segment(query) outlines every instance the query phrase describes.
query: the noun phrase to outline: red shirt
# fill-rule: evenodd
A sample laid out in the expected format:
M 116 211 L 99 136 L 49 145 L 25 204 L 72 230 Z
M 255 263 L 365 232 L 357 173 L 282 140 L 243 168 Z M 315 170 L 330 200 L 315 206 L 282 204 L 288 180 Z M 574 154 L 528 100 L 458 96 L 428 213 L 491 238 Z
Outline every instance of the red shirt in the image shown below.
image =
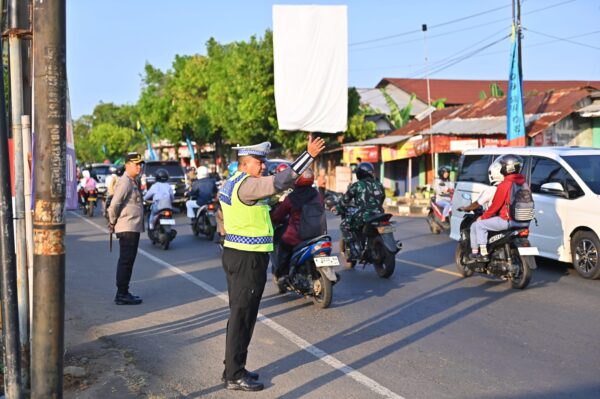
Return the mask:
M 498 216 L 505 220 L 510 220 L 509 210 L 510 194 L 513 183 L 521 185 L 525 183 L 525 177 L 521 174 L 506 175 L 504 180 L 498 186 L 491 205 L 481 217 L 482 220 L 488 219 L 492 217 Z

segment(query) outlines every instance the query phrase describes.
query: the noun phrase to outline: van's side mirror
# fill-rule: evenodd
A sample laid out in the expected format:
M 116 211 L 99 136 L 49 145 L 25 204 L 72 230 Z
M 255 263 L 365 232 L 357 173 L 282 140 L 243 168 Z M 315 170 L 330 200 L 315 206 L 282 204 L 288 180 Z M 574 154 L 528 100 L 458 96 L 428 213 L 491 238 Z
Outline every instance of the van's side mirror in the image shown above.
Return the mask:
M 557 182 L 549 182 L 542 185 L 541 184 L 540 190 L 542 193 L 546 193 L 559 196 L 565 197 L 567 196 L 565 191 L 561 183 Z
M 471 201 L 471 194 L 467 193 L 463 193 L 462 196 L 462 198 L 466 200 Z

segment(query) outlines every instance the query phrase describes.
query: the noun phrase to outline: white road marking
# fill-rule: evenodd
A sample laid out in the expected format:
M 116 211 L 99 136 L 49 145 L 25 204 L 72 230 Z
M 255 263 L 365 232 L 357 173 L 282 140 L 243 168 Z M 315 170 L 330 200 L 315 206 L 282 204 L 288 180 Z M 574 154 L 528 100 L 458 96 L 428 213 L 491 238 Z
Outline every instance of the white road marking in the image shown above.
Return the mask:
M 260 313 L 258 313 L 258 320 L 303 350 L 311 354 L 321 361 L 351 378 L 364 386 L 373 392 L 378 394 L 385 398 L 402 399 L 405 398 L 399 395 L 330 355 L 279 324 Z M 213 295 L 228 303 L 228 295 L 220 291 L 208 284 L 142 249 L 138 249 L 138 253 L 179 275 Z M 108 234 L 107 229 L 88 219 L 74 212 L 69 212 L 87 223 Z

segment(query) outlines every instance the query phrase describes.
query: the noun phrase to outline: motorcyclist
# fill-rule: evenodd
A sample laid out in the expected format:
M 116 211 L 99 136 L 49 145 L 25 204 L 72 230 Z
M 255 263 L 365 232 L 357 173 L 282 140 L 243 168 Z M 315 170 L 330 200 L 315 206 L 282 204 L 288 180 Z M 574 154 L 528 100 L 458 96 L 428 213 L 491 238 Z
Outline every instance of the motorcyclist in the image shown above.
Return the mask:
M 156 215 L 160 209 L 171 208 L 171 204 L 174 199 L 174 194 L 173 189 L 169 183 L 168 185 L 169 173 L 164 169 L 159 169 L 156 173 L 156 181 L 146 193 L 144 196 L 145 201 L 153 200 L 149 220 L 149 229 L 154 230 L 154 223 Z
M 437 205 L 442 208 L 442 222 L 445 222 L 449 215 L 451 208 L 451 197 L 454 190 L 454 183 L 450 181 L 449 177 L 450 175 L 450 168 L 446 166 L 443 166 L 438 169 L 438 179 L 435 180 L 434 185 L 434 191 L 436 196 L 435 200 Z
M 488 261 L 487 243 L 488 231 L 499 231 L 509 229 L 510 219 L 509 208 L 511 188 L 513 184 L 523 185 L 525 182 L 525 177 L 520 173 L 523 163 L 522 157 L 512 154 L 508 154 L 502 156 L 495 160 L 490 169 L 499 169 L 500 173 L 504 176 L 504 180 L 498 185 L 491 204 L 487 210 L 478 219 L 473 225 L 471 232 L 471 246 L 472 252 L 469 257 L 471 261 L 484 262 Z
M 187 216 L 191 219 L 195 218 L 195 209 L 203 206 L 213 201 L 218 191 L 215 180 L 209 176 L 209 169 L 205 166 L 200 166 L 197 170 L 197 179 L 192 184 L 191 190 L 187 193 L 190 199 L 186 202 L 187 212 Z
M 466 212 L 477 210 L 481 207 L 485 209 L 489 208 L 489 206 L 492 202 L 494 196 L 497 190 L 497 186 L 504 180 L 504 175 L 501 174 L 501 164 L 493 162 L 488 169 L 488 175 L 489 181 L 491 185 L 486 187 L 479 195 L 476 200 L 469 205 L 465 207 L 460 207 L 456 210 Z
M 350 256 L 349 261 L 356 260 L 359 256 L 358 249 L 351 243 L 352 232 L 361 230 L 366 220 L 376 214 L 383 213 L 383 203 L 385 199 L 385 191 L 383 185 L 375 178 L 373 165 L 368 162 L 362 162 L 356 166 L 354 171 L 358 180 L 350 185 L 347 191 L 340 200 L 339 209 L 343 216 L 343 220 L 340 226 L 343 236 L 345 247 L 350 249 Z M 357 208 L 356 212 L 350 215 L 346 214 L 349 207 L 353 207 Z
M 278 243 L 278 250 L 277 269 L 273 270 L 276 278 L 286 276 L 289 271 L 289 265 L 293 249 L 297 245 L 304 240 L 300 236 L 300 224 L 302 215 L 303 205 L 314 202 L 318 203 L 323 209 L 323 201 L 317 190 L 312 187 L 314 180 L 314 171 L 309 167 L 296 181 L 293 191 L 271 212 L 271 218 L 273 225 L 282 224 L 289 215 L 289 217 L 286 228 L 281 238 Z M 289 165 L 283 163 L 281 170 L 289 168 Z
M 96 181 L 92 178 L 89 170 L 82 170 L 82 177 L 79 183 L 79 194 L 81 199 L 84 204 L 87 200 L 88 194 L 91 191 L 96 190 Z

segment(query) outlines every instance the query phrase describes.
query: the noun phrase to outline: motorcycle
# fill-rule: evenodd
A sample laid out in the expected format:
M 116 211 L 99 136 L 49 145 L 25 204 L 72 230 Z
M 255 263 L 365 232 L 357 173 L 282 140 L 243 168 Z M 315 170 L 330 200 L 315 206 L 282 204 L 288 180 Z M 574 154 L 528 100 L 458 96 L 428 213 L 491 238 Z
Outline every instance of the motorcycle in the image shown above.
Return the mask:
M 195 209 L 195 216 L 192 220 L 191 226 L 194 235 L 197 236 L 201 233 L 207 237 L 209 241 L 213 241 L 217 226 L 216 215 L 218 202 L 215 199 L 214 201 Z
M 439 234 L 443 231 L 450 231 L 450 220 L 451 212 L 448 216 L 444 222 L 443 220 L 443 208 L 439 206 L 436 202 L 436 197 L 432 196 L 430 200 L 429 207 L 429 211 L 426 220 L 430 227 L 431 232 L 434 234 Z
M 316 306 L 323 309 L 330 306 L 333 294 L 333 287 L 340 279 L 339 274 L 334 272 L 334 267 L 341 265 L 337 256 L 331 256 L 332 244 L 330 236 L 323 235 L 300 243 L 293 248 L 288 274 L 278 279 L 273 274 L 273 279 L 280 294 L 291 291 L 306 297 L 310 297 Z M 275 250 L 272 254 L 273 269 L 277 268 L 278 246 L 275 244 Z M 278 226 L 275 236 L 281 236 L 281 229 L 286 226 Z
M 170 242 L 173 241 L 177 234 L 177 231 L 172 227 L 176 224 L 173 218 L 173 212 L 170 201 L 158 201 L 157 212 L 154 219 L 152 229 L 148 228 L 148 237 L 151 241 L 153 245 L 157 244 L 164 250 L 169 250 Z
M 488 233 L 488 239 L 487 243 L 489 262 L 481 262 L 469 259 L 471 251 L 470 236 L 470 230 L 471 226 L 483 212 L 481 209 L 474 212 L 465 213 L 460 226 L 460 239 L 455 252 L 455 261 L 458 272 L 464 277 L 469 277 L 476 273 L 498 277 L 504 279 L 510 280 L 512 288 L 523 289 L 527 287 L 532 277 L 532 270 L 536 268 L 535 255 L 539 255 L 538 249 L 531 246 L 528 239 L 529 231 L 529 223 L 514 223 L 506 230 Z
M 350 257 L 350 248 L 346 248 L 344 237 L 340 238 L 340 252 L 344 255 L 346 268 L 354 268 L 357 263 L 362 263 L 364 268 L 367 263 L 373 264 L 378 276 L 382 278 L 388 278 L 394 273 L 396 260 L 395 256 L 402 248 L 402 243 L 395 240 L 393 233 L 395 232 L 394 222 L 390 221 L 392 215 L 387 213 L 380 213 L 368 218 L 360 232 L 353 231 L 352 236 L 348 238 L 350 245 L 354 245 L 355 251 L 360 257 L 356 260 L 348 260 Z M 342 214 L 343 218 L 349 217 L 356 213 L 358 209 L 354 208 L 347 208 Z
M 94 211 L 97 202 L 98 194 L 96 189 L 90 189 L 86 193 L 84 189 L 80 189 L 79 193 L 80 205 L 83 214 L 89 217 L 93 217 Z

